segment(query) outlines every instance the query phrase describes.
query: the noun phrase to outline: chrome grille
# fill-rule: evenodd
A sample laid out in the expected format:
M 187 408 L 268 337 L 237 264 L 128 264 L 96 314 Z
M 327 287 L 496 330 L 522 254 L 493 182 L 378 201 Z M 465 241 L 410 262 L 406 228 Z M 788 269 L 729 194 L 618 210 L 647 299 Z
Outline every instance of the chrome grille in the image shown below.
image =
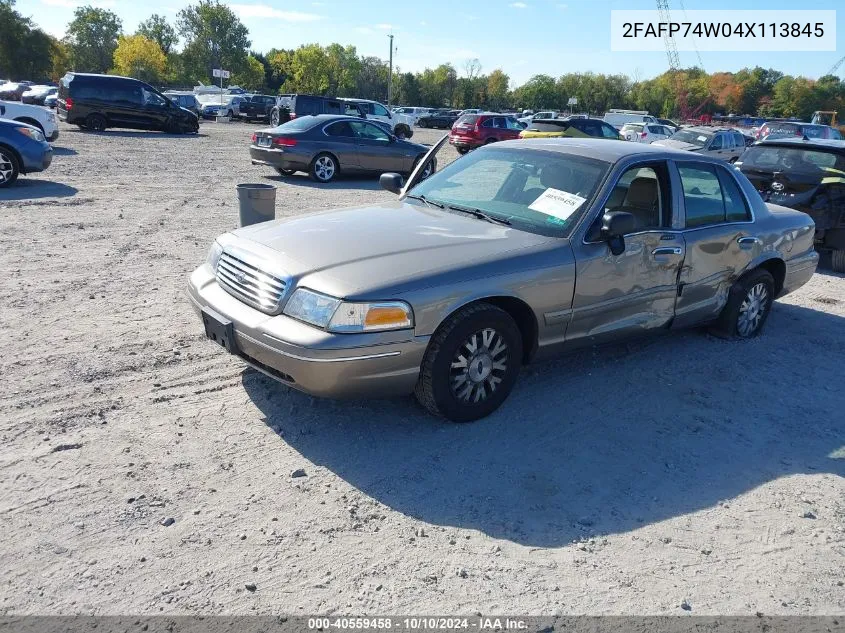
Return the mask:
M 270 314 L 277 312 L 286 289 L 287 283 L 283 278 L 263 271 L 255 263 L 251 263 L 248 256 L 239 253 L 236 255 L 225 249 L 217 265 L 216 278 L 219 284 L 228 292 L 244 302 L 263 312 Z

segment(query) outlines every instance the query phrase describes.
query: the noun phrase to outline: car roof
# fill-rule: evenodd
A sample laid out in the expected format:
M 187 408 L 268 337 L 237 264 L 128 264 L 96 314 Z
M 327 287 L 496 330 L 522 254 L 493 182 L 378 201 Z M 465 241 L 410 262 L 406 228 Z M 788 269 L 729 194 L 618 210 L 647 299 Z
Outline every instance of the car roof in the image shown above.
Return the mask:
M 810 147 L 820 149 L 829 149 L 841 151 L 845 151 L 845 140 L 823 139 L 807 139 L 796 137 L 788 138 L 765 139 L 754 144 L 756 145 L 777 146 L 793 146 Z
M 669 147 L 593 137 L 587 138 L 534 138 L 505 141 L 494 144 L 490 147 L 516 149 L 520 148 L 579 155 L 613 163 L 629 157 L 640 156 L 647 158 L 672 157 L 692 158 L 718 163 L 719 159 L 712 159 L 708 157 Z

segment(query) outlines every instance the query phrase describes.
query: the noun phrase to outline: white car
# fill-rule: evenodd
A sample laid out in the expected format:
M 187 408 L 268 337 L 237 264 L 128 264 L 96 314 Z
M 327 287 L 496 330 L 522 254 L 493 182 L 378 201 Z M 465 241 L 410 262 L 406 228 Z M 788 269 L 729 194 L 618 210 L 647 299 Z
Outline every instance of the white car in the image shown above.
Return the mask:
M 20 102 L 0 100 L 0 118 L 10 119 L 36 126 L 44 135 L 48 141 L 55 141 L 59 136 L 58 124 L 55 112 L 48 108 L 40 106 L 24 104 Z
M 665 125 L 645 123 L 629 123 L 622 126 L 620 133 L 626 140 L 636 142 L 648 144 L 660 140 L 664 140 L 670 137 L 674 134 L 674 130 Z
M 539 112 L 529 115 L 521 117 L 517 119 L 520 123 L 524 123 L 527 125 L 531 123 L 536 119 L 553 119 L 558 118 L 560 111 L 539 111 Z
M 611 109 L 604 115 L 603 120 L 619 130 L 626 124 L 631 123 L 657 123 L 656 118 L 650 115 L 645 111 L 640 111 L 617 109 Z
M 401 107 L 393 111 L 397 114 L 407 117 L 412 121 L 411 126 L 416 125 L 420 117 L 430 114 L 430 108 L 416 107 Z
M 401 139 L 410 138 L 413 136 L 413 127 L 417 121 L 413 116 L 402 111 L 411 110 L 415 108 L 399 108 L 394 111 L 390 111 L 382 104 L 376 101 L 353 98 L 340 98 L 341 101 L 354 104 L 362 111 L 366 114 L 366 118 L 382 122 L 388 125 L 393 132 L 394 135 Z

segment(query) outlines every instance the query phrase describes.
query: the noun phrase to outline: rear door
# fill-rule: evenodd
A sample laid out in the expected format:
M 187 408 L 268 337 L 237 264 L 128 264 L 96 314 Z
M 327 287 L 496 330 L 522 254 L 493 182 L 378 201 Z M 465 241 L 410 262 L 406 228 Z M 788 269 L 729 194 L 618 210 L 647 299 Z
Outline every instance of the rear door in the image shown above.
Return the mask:
M 686 258 L 681 272 L 674 326 L 682 327 L 715 318 L 725 303 L 730 287 L 760 253 L 763 242 L 755 233 L 749 203 L 727 166 L 691 161 L 676 161 L 673 165 L 677 170 L 683 193 L 683 234 L 686 245 Z
M 341 170 L 360 170 L 361 166 L 357 136 L 351 125 L 351 121 L 341 120 L 325 126 L 321 132 L 317 133 L 318 151 L 331 151 L 339 160 Z

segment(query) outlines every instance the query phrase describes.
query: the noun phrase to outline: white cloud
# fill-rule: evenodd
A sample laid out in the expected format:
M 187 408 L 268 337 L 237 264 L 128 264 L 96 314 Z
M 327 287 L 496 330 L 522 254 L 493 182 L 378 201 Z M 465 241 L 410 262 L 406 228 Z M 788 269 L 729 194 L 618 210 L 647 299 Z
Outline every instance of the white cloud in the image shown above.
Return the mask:
M 514 2 L 509 5 L 510 7 L 520 9 L 524 9 L 528 7 L 527 3 L 521 2 Z
M 388 23 L 381 23 L 376 25 L 376 28 L 383 30 L 393 30 L 394 26 Z
M 230 4 L 229 6 L 240 18 L 263 18 L 276 19 L 288 22 L 311 22 L 321 20 L 322 16 L 315 14 L 296 11 L 282 11 L 266 5 L 260 4 Z

